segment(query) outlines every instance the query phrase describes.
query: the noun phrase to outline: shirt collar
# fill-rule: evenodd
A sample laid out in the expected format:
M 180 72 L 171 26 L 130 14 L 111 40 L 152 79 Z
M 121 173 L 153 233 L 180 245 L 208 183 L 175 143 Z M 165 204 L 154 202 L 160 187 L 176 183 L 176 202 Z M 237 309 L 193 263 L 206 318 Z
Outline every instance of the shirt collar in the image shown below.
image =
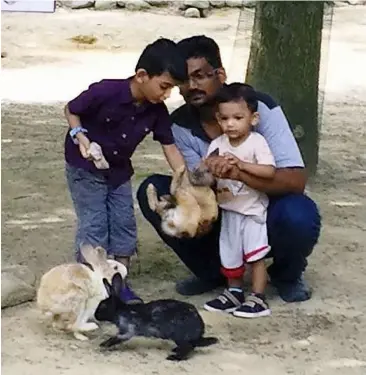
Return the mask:
M 134 103 L 134 99 L 132 95 L 130 84 L 134 76 L 131 76 L 126 79 L 122 80 L 121 85 L 120 102 L 123 104 L 132 104 Z M 143 111 L 153 105 L 154 104 L 147 101 L 145 101 L 145 102 L 138 106 L 136 106 L 136 110 L 140 112 L 141 111 Z
M 178 125 L 191 130 L 192 135 L 196 136 L 205 142 L 211 143 L 211 141 L 204 130 L 201 123 L 200 116 L 198 110 L 194 107 L 188 104 L 184 104 L 182 107 L 175 111 L 172 115 L 172 120 Z

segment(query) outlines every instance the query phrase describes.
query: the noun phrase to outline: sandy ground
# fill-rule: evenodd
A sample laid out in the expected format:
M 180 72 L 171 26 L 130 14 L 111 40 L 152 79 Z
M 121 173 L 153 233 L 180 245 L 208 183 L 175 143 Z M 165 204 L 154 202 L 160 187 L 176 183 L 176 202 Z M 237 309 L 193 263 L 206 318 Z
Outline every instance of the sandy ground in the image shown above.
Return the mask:
M 227 316 L 203 312 L 209 334 L 219 336 L 219 345 L 198 351 L 190 361 L 178 364 L 163 360 L 171 344 L 155 340 L 134 339 L 117 352 L 102 355 L 97 346 L 111 327 L 103 326 L 102 332 L 95 332 L 89 342 L 76 342 L 71 337 L 55 334 L 42 324 L 32 303 L 2 311 L 2 370 L 5 375 L 27 375 L 39 373 L 74 375 L 113 374 L 188 374 L 243 372 L 254 375 L 309 375 L 366 374 L 366 328 L 364 288 L 366 277 L 366 226 L 365 222 L 366 188 L 365 148 L 366 86 L 366 7 L 347 7 L 336 10 L 329 48 L 325 48 L 322 72 L 322 85 L 326 81 L 319 170 L 318 176 L 308 187 L 309 194 L 319 203 L 324 222 L 321 240 L 310 260 L 306 276 L 314 290 L 313 299 L 303 304 L 284 304 L 277 296 L 271 295 L 272 318 L 246 321 Z M 28 264 L 39 276 L 50 267 L 72 259 L 73 234 L 75 219 L 63 176 L 63 139 L 66 125 L 61 113 L 64 103 L 93 81 L 105 77 L 123 77 L 132 72 L 137 56 L 146 43 L 162 35 L 178 39 L 194 34 L 204 33 L 213 37 L 219 42 L 229 74 L 229 81 L 242 79 L 249 49 L 250 11 L 242 21 L 243 30 L 235 38 L 239 15 L 237 10 L 221 11 L 204 20 L 197 21 L 171 15 L 138 13 L 78 11 L 72 14 L 59 9 L 56 14 L 2 14 L 2 50 L 8 51 L 8 57 L 2 60 L 3 68 L 1 80 L 2 118 L 2 262 Z M 137 210 L 141 259 L 141 273 L 134 267 L 133 284 L 143 297 L 149 300 L 161 296 L 175 296 L 174 281 L 187 273 L 180 263 L 159 240 Z M 150 172 L 168 170 L 158 146 L 149 138 L 140 146 L 133 159 L 136 170 L 134 187 Z M 68 41 L 73 35 L 92 33 L 99 38 L 94 47 L 83 48 Z M 205 295 L 190 299 L 200 307 L 209 296 Z M 175 92 L 169 102 L 171 109 L 181 102 Z

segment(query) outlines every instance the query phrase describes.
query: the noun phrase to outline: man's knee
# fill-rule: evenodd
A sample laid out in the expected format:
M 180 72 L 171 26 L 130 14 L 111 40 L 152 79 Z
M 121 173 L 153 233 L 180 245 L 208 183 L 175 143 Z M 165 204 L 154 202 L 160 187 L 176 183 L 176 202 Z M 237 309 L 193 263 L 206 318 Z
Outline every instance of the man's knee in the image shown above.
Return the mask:
M 277 245 L 285 247 L 291 246 L 295 249 L 300 249 L 305 257 L 310 255 L 320 236 L 321 224 L 321 217 L 316 203 L 306 195 L 298 194 L 292 194 L 276 200 L 270 207 L 268 215 L 268 222 L 269 234 Z
M 145 179 L 138 188 L 136 195 L 139 206 L 142 213 L 146 219 L 150 221 L 149 217 L 154 214 L 151 210 L 148 203 L 147 194 L 147 188 L 149 184 L 152 184 L 156 189 L 158 197 L 165 194 L 169 194 L 169 192 L 171 177 L 166 175 L 157 174 L 153 174 Z

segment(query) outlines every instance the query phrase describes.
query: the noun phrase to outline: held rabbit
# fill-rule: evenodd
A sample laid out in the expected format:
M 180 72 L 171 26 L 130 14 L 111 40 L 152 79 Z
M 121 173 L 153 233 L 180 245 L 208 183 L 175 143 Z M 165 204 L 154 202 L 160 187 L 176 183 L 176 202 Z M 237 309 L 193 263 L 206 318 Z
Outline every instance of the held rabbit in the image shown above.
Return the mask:
M 203 160 L 197 168 L 192 171 L 187 170 L 185 166 L 180 167 L 173 175 L 170 190 L 170 195 L 164 195 L 158 199 L 157 193 L 155 187 L 150 183 L 147 188 L 147 196 L 150 209 L 158 213 L 161 218 L 161 228 L 164 233 L 177 238 L 186 237 L 192 238 L 196 236 L 204 235 L 210 230 L 213 223 L 217 220 L 218 214 L 218 207 L 215 194 L 212 188 L 215 183 L 215 179 L 209 171 Z M 217 148 L 210 156 L 219 153 Z
M 127 268 L 122 264 L 114 260 L 107 259 L 107 252 L 101 247 L 94 248 L 88 245 L 81 247 L 81 252 L 88 265 L 79 263 L 58 265 L 47 272 L 42 276 L 37 293 L 37 306 L 43 314 L 51 319 L 53 328 L 73 333 L 75 338 L 79 340 L 88 340 L 88 337 L 81 333 L 98 329 L 97 323 L 87 321 L 94 318 L 94 313 L 100 301 L 107 297 L 107 294 L 103 282 L 103 278 L 111 280 L 113 275 L 117 273 L 124 279 L 127 275 Z
M 112 277 L 112 286 L 105 278 L 103 281 L 108 292 L 109 298 L 100 302 L 95 313 L 95 318 L 99 321 L 104 321 L 112 323 L 116 325 L 118 329 L 117 335 L 110 338 L 100 344 L 101 348 L 109 348 L 128 340 L 135 336 L 152 337 L 174 341 L 176 345 L 167 359 L 178 361 L 187 359 L 195 347 L 203 347 L 212 345 L 218 342 L 218 339 L 214 337 L 204 337 L 205 326 L 202 318 L 195 307 L 191 304 L 173 299 L 161 299 L 144 304 L 132 305 L 125 304 L 118 296 L 118 292 L 123 286 L 123 281 L 121 275 L 117 273 Z

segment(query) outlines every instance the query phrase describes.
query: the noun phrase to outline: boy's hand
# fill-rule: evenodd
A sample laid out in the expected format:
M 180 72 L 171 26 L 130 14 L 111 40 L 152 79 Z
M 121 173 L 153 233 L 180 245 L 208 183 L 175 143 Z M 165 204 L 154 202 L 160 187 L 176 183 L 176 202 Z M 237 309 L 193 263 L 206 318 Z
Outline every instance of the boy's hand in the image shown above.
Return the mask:
M 79 149 L 82 156 L 86 159 L 91 160 L 92 158 L 92 157 L 89 152 L 90 144 L 90 140 L 82 133 L 78 133 L 76 137 L 79 142 Z

